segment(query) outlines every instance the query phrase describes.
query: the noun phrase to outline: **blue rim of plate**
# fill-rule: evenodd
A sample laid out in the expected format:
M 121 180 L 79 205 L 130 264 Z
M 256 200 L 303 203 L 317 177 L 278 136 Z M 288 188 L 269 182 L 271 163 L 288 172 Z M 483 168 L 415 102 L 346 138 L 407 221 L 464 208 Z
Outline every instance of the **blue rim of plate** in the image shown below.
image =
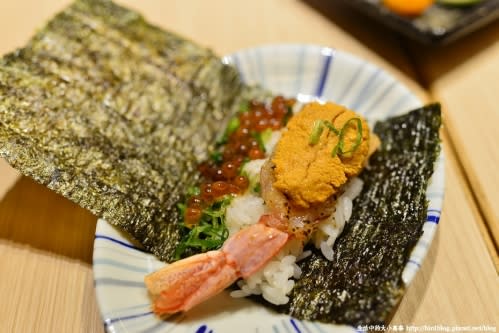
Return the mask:
M 224 316 L 224 312 L 231 312 L 229 308 L 220 314 L 208 306 L 184 315 L 177 315 L 167 321 L 157 319 L 150 310 L 149 300 L 142 280 L 144 275 L 165 265 L 137 245 L 125 234 L 103 220 L 98 220 L 94 244 L 93 267 L 95 288 L 97 299 L 106 330 L 110 332 L 190 332 L 203 333 L 228 332 L 243 320 L 249 320 L 245 327 L 250 332 L 271 330 L 275 332 L 326 332 L 332 328 L 336 331 L 359 332 L 362 328 L 324 324 L 299 320 L 285 315 L 271 313 L 247 301 L 242 305 L 224 293 L 213 300 L 213 304 L 238 303 L 234 307 L 244 309 L 244 316 L 237 312 Z M 243 81 L 248 84 L 259 84 L 278 94 L 297 97 L 300 102 L 315 100 L 330 100 L 348 107 L 364 115 L 371 124 L 380 119 L 401 114 L 422 105 L 421 101 L 406 87 L 379 67 L 348 53 L 324 46 L 301 44 L 274 44 L 241 50 L 222 58 L 223 63 L 234 65 L 238 70 Z M 423 226 L 423 233 L 412 251 L 401 278 L 408 286 L 421 266 L 430 246 L 440 219 L 445 186 L 444 153 L 441 149 L 426 195 L 429 203 L 426 220 Z

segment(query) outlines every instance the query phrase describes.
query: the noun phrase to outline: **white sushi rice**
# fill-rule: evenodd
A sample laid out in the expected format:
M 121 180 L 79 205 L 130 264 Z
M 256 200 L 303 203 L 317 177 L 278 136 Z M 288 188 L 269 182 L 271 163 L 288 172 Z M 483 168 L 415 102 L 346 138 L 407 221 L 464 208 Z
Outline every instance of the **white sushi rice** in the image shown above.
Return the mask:
M 260 171 L 263 165 L 267 160 L 268 159 L 259 159 L 255 160 L 252 160 L 246 163 L 243 167 L 242 171 L 248 178 L 250 184 L 250 188 L 254 187 L 256 183 L 259 183 L 260 177 Z
M 362 179 L 356 178 L 352 178 L 344 187 L 344 192 L 338 199 L 335 208 L 335 212 L 328 218 L 319 224 L 317 230 L 312 237 L 312 240 L 316 248 L 320 249 L 325 258 L 329 260 L 333 260 L 334 256 L 333 246 L 335 241 L 343 230 L 345 224 L 351 217 L 353 205 L 352 202 L 361 192 L 363 185 Z
M 288 295 L 295 283 L 293 279 L 298 279 L 302 272 L 296 263 L 310 255 L 312 251 L 303 251 L 300 241 L 292 240 L 287 243 L 282 250 L 260 270 L 248 278 L 238 281 L 239 290 L 231 291 L 231 297 L 245 297 L 253 294 L 262 295 L 265 300 L 277 305 L 284 304 L 289 301 Z M 343 194 L 338 198 L 334 214 L 319 224 L 318 229 L 312 237 L 312 242 L 322 253 L 326 259 L 330 260 L 334 258 L 333 246 L 336 239 L 342 232 L 345 224 L 350 218 L 352 213 L 352 202 L 361 192 L 363 183 L 359 178 L 353 178 L 345 185 Z M 259 219 L 266 211 L 263 199 L 256 195 L 248 192 L 247 194 L 234 198 L 226 211 L 226 223 L 231 236 L 246 226 L 257 223 Z M 256 160 L 247 164 L 244 169 L 250 179 L 257 176 L 265 160 Z
M 229 236 L 233 235 L 243 228 L 250 225 L 257 223 L 259 219 L 265 212 L 264 199 L 253 194 L 245 194 L 247 195 L 238 196 L 233 199 L 226 210 L 226 225 L 229 231 Z
M 252 295 L 261 295 L 269 302 L 278 305 L 287 303 L 289 299 L 288 295 L 294 286 L 294 279 L 298 279 L 301 275 L 301 269 L 296 263 L 302 249 L 299 241 L 291 241 L 286 244 L 284 248 L 260 270 L 246 279 L 241 280 L 237 283 L 240 289 L 231 292 L 231 296 L 237 298 Z

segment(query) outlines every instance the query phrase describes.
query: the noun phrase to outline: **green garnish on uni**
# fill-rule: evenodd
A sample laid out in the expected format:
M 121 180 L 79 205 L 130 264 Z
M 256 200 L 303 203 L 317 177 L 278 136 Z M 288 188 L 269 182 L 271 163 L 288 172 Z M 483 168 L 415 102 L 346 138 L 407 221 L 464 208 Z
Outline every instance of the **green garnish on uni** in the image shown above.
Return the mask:
M 220 248 L 228 237 L 229 232 L 225 224 L 225 215 L 227 206 L 229 205 L 233 197 L 229 195 L 227 195 L 216 201 L 208 207 L 203 209 L 201 219 L 196 225 L 191 228 L 187 227 L 184 223 L 184 229 L 189 231 L 182 239 L 175 250 L 175 260 L 180 260 L 188 250 L 203 252 Z M 179 210 L 183 216 L 186 208 L 186 204 L 179 204 Z
M 347 154 L 351 154 L 357 150 L 360 145 L 362 141 L 362 123 L 360 118 L 350 118 L 344 125 L 340 131 L 338 144 L 335 147 L 332 152 L 332 156 L 335 158 L 336 154 L 343 156 L 346 156 Z M 344 137 L 347 129 L 350 122 L 356 122 L 357 132 L 356 138 L 354 143 L 349 150 L 344 151 Z
M 309 140 L 309 144 L 312 145 L 316 145 L 319 141 L 321 135 L 322 135 L 324 128 L 324 120 L 316 120 L 313 125 L 312 131 Z
M 331 132 L 340 137 L 337 145 L 333 149 L 331 154 L 334 158 L 336 155 L 345 156 L 351 154 L 357 150 L 360 145 L 362 141 L 362 122 L 360 118 L 352 118 L 345 122 L 345 123 L 339 131 L 329 120 L 316 120 L 313 125 L 309 140 L 309 145 L 316 145 L 319 141 L 325 127 Z M 345 142 L 344 142 L 346 131 L 348 127 L 351 122 L 355 122 L 357 133 L 355 141 L 349 150 L 345 150 Z

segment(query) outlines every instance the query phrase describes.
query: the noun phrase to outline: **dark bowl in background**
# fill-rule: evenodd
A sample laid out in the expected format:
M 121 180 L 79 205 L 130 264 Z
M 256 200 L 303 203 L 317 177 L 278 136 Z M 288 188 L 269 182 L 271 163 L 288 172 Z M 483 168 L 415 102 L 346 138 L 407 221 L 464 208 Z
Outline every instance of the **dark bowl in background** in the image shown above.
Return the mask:
M 499 0 L 486 0 L 470 6 L 445 6 L 437 3 L 432 6 L 421 15 L 416 17 L 404 17 L 392 12 L 382 5 L 381 0 L 332 0 L 337 1 L 349 6 L 400 33 L 412 39 L 425 44 L 447 44 L 493 21 L 499 17 Z

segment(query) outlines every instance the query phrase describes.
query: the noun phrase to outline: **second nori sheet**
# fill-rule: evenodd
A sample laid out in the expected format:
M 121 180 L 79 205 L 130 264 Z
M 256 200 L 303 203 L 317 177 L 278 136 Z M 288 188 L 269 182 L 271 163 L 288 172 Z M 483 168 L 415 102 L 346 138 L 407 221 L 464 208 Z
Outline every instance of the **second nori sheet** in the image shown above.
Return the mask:
M 313 254 L 299 263 L 303 273 L 295 285 L 288 304 L 278 307 L 278 311 L 287 313 L 297 318 L 355 325 L 370 325 L 386 323 L 404 293 L 405 288 L 401 276 L 411 251 L 421 235 L 427 212 L 426 189 L 434 168 L 440 149 L 439 129 L 441 124 L 440 105 L 433 104 L 404 115 L 379 122 L 375 125 L 374 132 L 381 138 L 382 146 L 370 159 L 369 166 L 360 176 L 364 182 L 363 192 L 354 200 L 354 206 L 352 215 L 334 246 L 335 255 L 332 261 L 325 259 L 319 251 L 313 248 Z

